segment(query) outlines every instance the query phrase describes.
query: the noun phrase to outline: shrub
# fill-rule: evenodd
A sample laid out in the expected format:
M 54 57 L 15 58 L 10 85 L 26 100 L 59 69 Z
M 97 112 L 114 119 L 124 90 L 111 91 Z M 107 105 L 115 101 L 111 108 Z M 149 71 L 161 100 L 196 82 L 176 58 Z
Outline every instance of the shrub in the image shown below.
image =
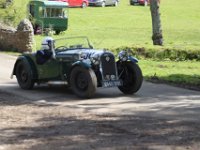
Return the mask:
M 149 58 L 157 60 L 169 60 L 178 61 L 193 60 L 200 61 L 200 50 L 195 50 L 191 49 L 185 50 L 187 49 L 179 49 L 171 47 L 172 48 L 164 47 L 147 48 L 143 47 L 119 47 L 119 48 L 112 50 L 116 53 L 118 53 L 122 50 L 132 51 L 133 55 L 140 58 L 140 57 L 145 58 Z

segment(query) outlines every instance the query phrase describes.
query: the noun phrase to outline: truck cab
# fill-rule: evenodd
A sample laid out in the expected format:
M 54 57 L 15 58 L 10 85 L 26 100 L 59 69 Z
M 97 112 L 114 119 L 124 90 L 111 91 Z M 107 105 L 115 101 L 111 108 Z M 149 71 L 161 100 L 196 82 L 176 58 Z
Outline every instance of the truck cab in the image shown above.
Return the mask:
M 35 35 L 36 34 L 42 32 L 47 29 L 51 29 L 53 30 L 58 34 L 62 31 L 63 31 L 67 30 L 68 26 L 68 13 L 67 9 L 68 7 L 68 3 L 64 2 L 56 1 L 49 1 L 35 0 L 31 0 L 28 5 L 28 10 L 29 18 L 33 25 Z

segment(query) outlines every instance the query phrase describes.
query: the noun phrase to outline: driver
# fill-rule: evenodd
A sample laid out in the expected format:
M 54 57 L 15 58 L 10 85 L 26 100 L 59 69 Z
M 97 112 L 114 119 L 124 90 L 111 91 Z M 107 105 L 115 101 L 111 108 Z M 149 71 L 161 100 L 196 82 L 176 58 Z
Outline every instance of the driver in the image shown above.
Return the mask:
M 41 45 L 41 50 L 37 51 L 36 54 L 36 60 L 37 64 L 40 64 L 41 65 L 48 61 L 51 57 L 53 53 L 52 50 L 52 45 L 51 45 L 52 43 L 54 47 L 54 39 L 51 37 L 45 37 L 42 42 Z
M 42 42 L 41 45 L 41 49 L 44 50 L 51 50 L 51 45 L 49 44 L 53 44 L 54 47 L 54 39 L 51 37 L 45 37 Z

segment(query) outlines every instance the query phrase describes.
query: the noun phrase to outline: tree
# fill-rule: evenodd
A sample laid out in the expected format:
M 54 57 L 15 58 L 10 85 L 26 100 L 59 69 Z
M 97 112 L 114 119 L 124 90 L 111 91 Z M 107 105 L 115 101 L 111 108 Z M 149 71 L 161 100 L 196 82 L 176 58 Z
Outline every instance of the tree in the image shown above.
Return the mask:
M 150 7 L 152 19 L 152 30 L 153 34 L 152 36 L 153 44 L 156 45 L 163 45 L 163 38 L 161 24 L 160 15 L 159 8 L 160 4 L 160 0 L 150 0 Z

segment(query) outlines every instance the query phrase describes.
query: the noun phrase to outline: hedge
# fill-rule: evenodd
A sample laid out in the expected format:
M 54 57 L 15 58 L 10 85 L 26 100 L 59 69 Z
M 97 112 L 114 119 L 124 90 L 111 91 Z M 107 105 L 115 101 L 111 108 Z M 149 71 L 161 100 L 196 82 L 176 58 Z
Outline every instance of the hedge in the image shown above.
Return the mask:
M 136 56 L 138 58 L 149 58 L 159 60 L 169 60 L 178 61 L 193 60 L 200 61 L 200 49 L 185 49 L 162 47 L 154 47 L 150 48 L 140 47 L 134 46 L 136 47 L 120 47 L 116 49 L 112 50 L 116 53 L 119 53 L 119 51 L 124 50 L 131 51 L 135 57 Z

